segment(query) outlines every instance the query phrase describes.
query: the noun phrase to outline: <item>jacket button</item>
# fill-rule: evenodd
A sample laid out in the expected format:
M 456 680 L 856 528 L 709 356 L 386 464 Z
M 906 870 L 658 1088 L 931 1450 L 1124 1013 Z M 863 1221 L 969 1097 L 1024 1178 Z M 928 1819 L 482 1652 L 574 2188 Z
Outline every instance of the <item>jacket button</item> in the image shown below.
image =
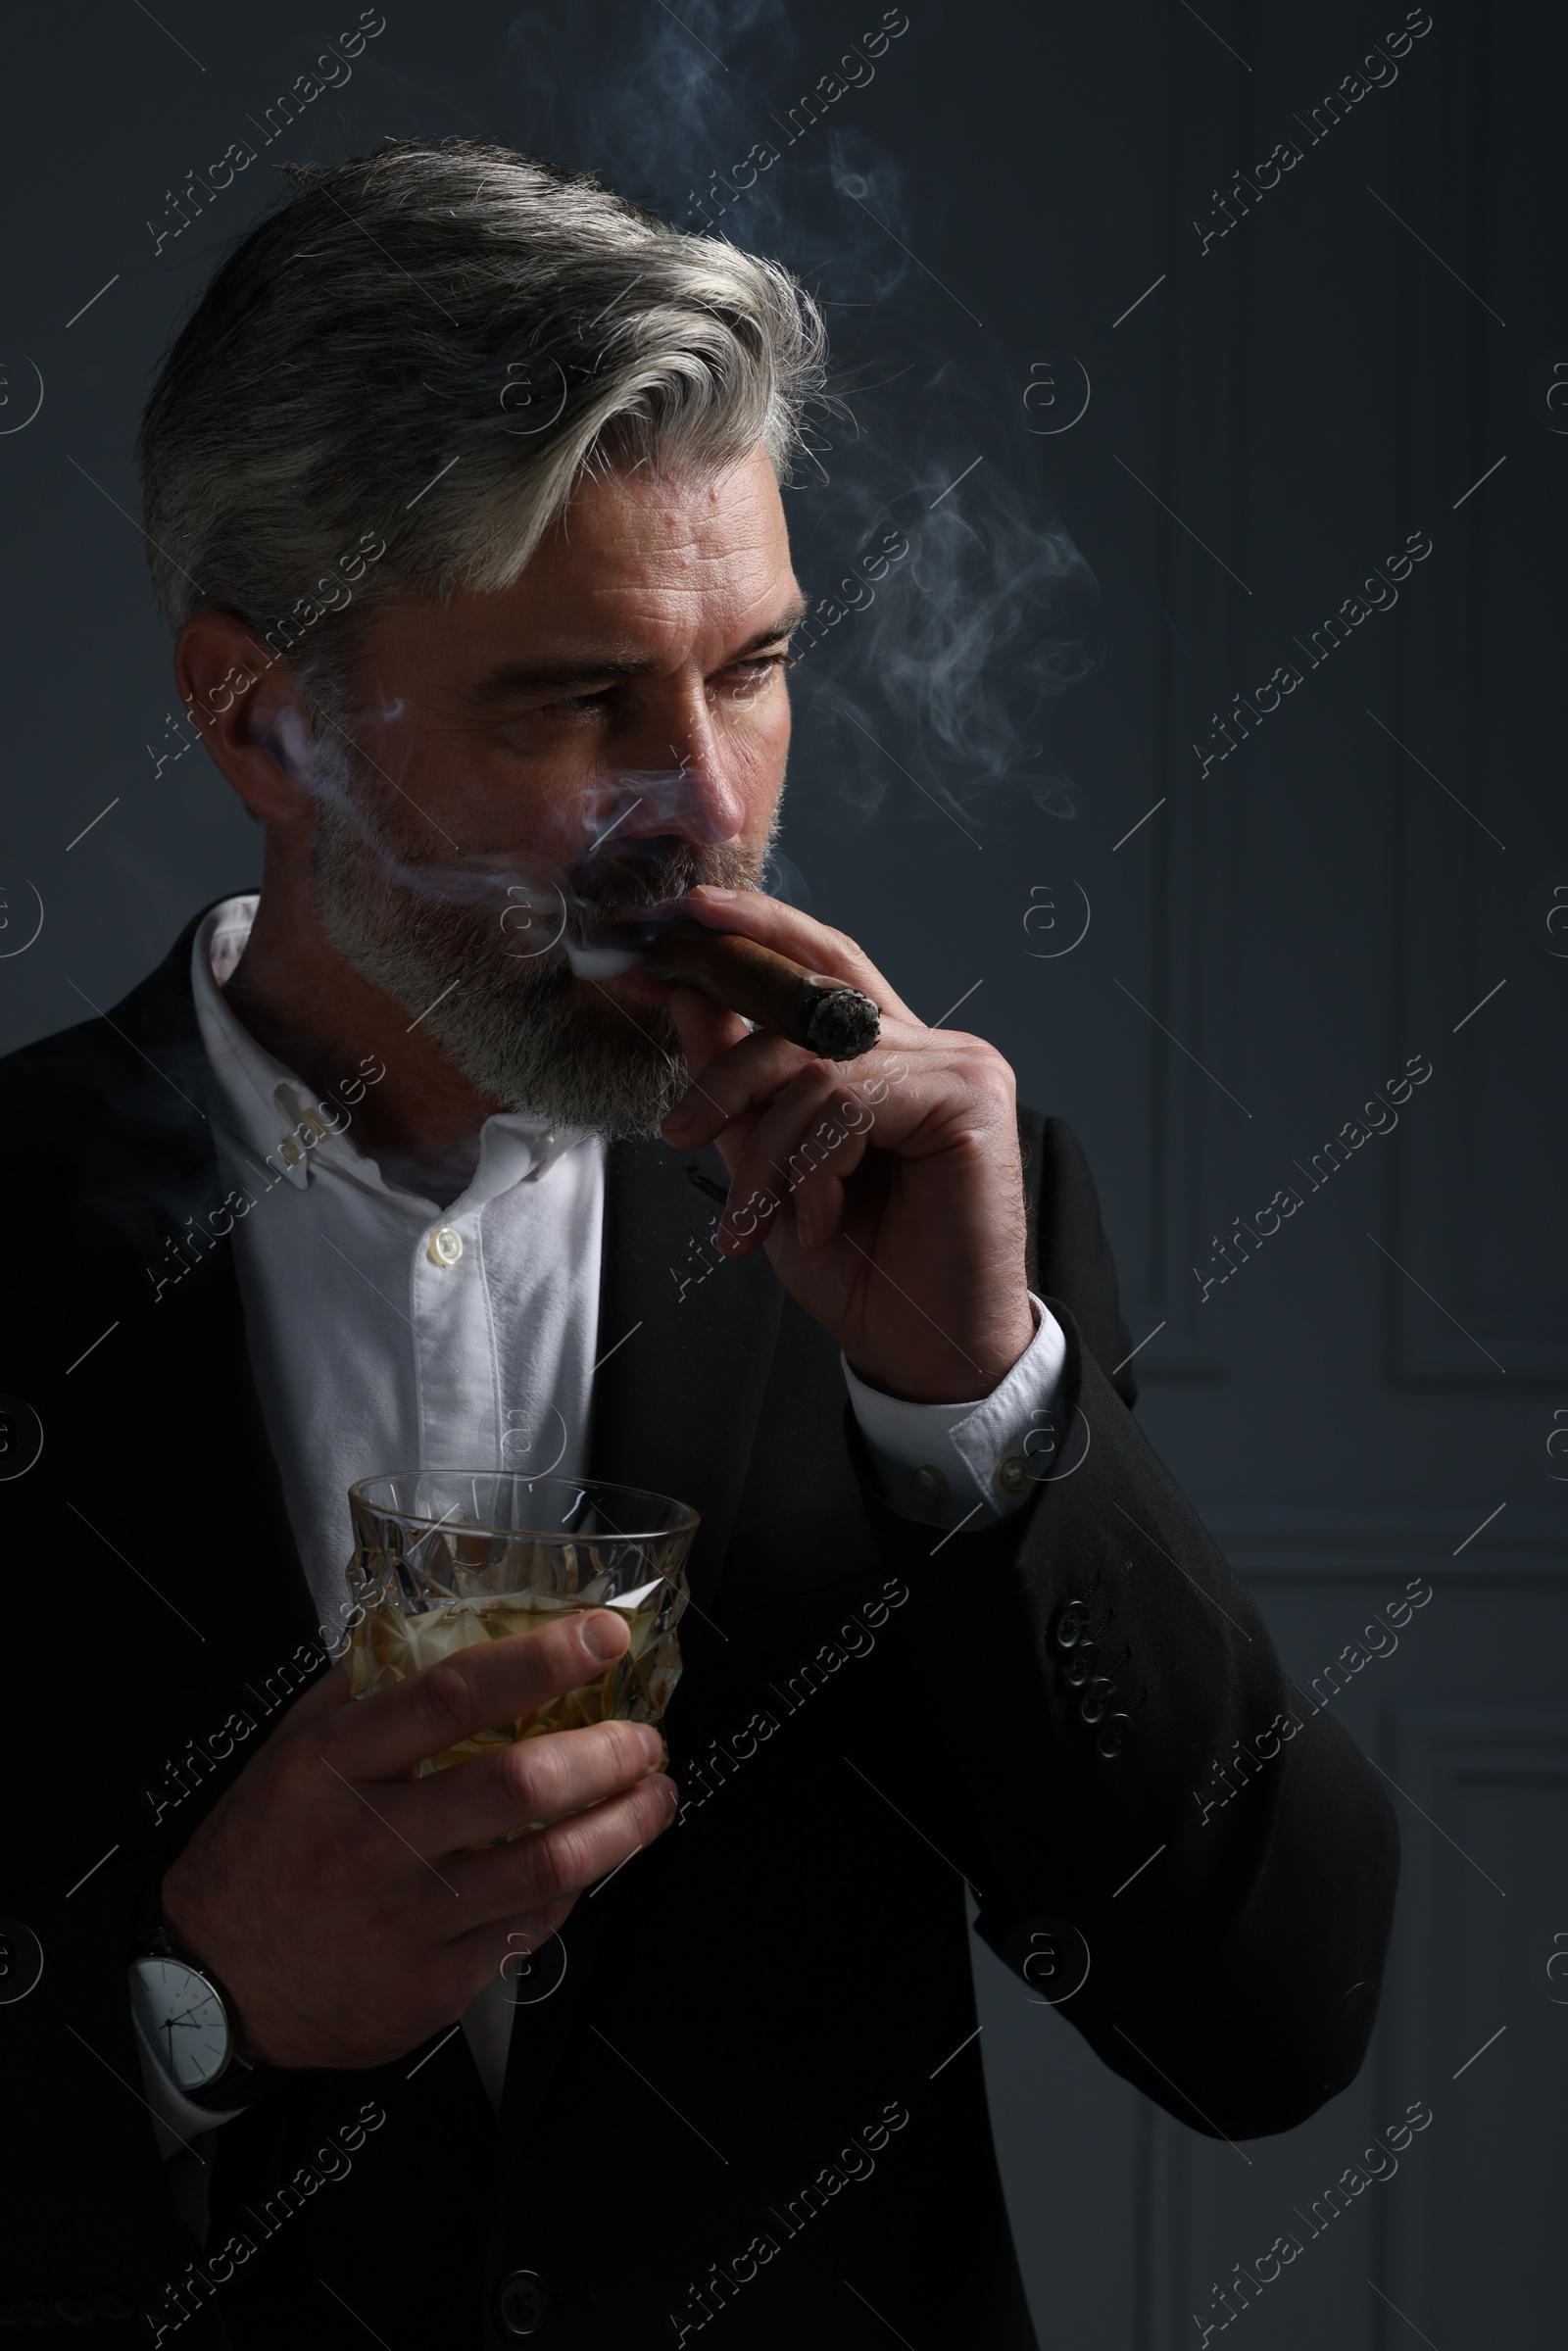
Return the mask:
M 1105 1675 L 1096 1675 L 1090 1682 L 1080 1702 L 1079 1712 L 1081 1721 L 1088 1727 L 1092 1728 L 1102 1723 L 1106 1717 L 1117 1689 L 1115 1681 Z
M 524 2339 L 537 2333 L 544 2323 L 549 2301 L 548 2293 L 538 2274 L 529 2270 L 517 2270 L 509 2275 L 498 2287 L 495 2299 L 496 2315 L 501 2333 L 509 2339 Z
M 1077 1690 L 1087 1690 L 1095 1678 L 1100 1656 L 1099 1646 L 1095 1641 L 1086 1639 L 1061 1661 L 1058 1669 L 1062 1682 L 1067 1688 Z
M 1111 1712 L 1098 1727 L 1095 1742 L 1097 1752 L 1102 1760 L 1114 1760 L 1125 1750 L 1131 1729 L 1131 1718 L 1125 1711 L 1118 1710 Z
M 1054 1637 L 1057 1645 L 1066 1651 L 1072 1649 L 1088 1635 L 1089 1613 L 1082 1598 L 1072 1597 L 1063 1602 L 1056 1616 Z

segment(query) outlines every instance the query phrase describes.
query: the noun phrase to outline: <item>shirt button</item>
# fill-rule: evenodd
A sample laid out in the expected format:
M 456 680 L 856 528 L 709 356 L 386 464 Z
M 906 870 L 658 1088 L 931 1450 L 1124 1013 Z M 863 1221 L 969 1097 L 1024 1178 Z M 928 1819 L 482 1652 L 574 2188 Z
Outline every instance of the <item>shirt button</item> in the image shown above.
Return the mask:
M 1005 1496 L 1016 1497 L 1026 1493 L 1034 1480 L 1032 1466 L 1026 1455 L 1018 1454 L 1004 1458 L 996 1467 L 993 1480 L 1000 1492 Z
M 946 1500 L 948 1489 L 946 1477 L 936 1466 L 927 1464 L 919 1467 L 912 1472 L 910 1482 L 916 1501 L 923 1507 L 933 1509 L 941 1507 Z
M 449 1268 L 456 1265 L 464 1254 L 464 1246 L 461 1235 L 452 1227 L 442 1227 L 432 1231 L 427 1244 L 427 1254 L 435 1264 Z

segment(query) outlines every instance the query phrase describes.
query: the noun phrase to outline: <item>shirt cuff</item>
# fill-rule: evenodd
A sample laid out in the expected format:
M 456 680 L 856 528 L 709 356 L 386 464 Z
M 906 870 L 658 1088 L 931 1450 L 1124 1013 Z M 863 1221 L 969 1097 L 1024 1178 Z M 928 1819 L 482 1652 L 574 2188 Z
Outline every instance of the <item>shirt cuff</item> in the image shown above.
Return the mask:
M 1024 1505 L 1055 1460 L 1056 1433 L 1054 1416 L 1066 1349 L 1065 1335 L 1043 1300 L 1030 1293 L 1037 1327 L 1033 1342 L 991 1395 L 977 1401 L 926 1405 L 891 1396 L 861 1382 L 841 1353 L 851 1403 L 884 1497 L 897 1514 L 937 1528 L 983 1527 Z

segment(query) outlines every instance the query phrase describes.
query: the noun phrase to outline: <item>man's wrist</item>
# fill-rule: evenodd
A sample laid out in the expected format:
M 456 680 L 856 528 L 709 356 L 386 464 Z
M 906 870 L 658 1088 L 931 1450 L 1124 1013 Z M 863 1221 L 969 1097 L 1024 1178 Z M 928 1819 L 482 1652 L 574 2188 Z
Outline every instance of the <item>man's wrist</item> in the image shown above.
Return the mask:
M 959 1357 L 954 1375 L 935 1375 L 927 1382 L 909 1386 L 907 1366 L 901 1369 L 863 1366 L 844 1356 L 845 1365 L 861 1386 L 900 1403 L 946 1408 L 959 1413 L 971 1410 L 993 1394 L 1016 1367 L 1031 1347 L 1040 1327 L 1039 1315 L 1032 1297 L 1026 1292 L 1005 1330 L 990 1342 L 974 1341 L 978 1354 L 958 1348 L 956 1341 L 950 1344 L 949 1353 Z
M 143 2040 L 170 2088 L 190 2108 L 227 2114 L 252 2104 L 279 2079 L 274 2070 L 250 2054 L 235 1998 L 206 1958 L 196 1951 L 169 1919 L 164 1898 L 164 1872 L 159 1870 L 144 1886 L 136 1918 L 131 1960 L 132 2007 Z M 167 2056 L 159 2041 L 158 2011 L 172 1997 L 183 2004 L 186 2016 L 195 2005 L 207 2007 L 209 2035 L 217 2027 L 215 2011 L 220 2012 L 224 2046 L 220 2064 L 206 2081 L 183 2081 L 172 2061 L 172 2038 Z
M 1066 1355 L 1066 1337 L 1044 1301 L 1030 1297 L 1030 1311 L 1037 1324 L 1032 1341 L 997 1387 L 986 1396 L 941 1404 L 916 1402 L 870 1388 L 842 1357 L 853 1410 L 884 1496 L 898 1513 L 935 1528 L 979 1527 L 1023 1507 L 1057 1464 L 1061 1438 L 1056 1422 L 1060 1379 Z

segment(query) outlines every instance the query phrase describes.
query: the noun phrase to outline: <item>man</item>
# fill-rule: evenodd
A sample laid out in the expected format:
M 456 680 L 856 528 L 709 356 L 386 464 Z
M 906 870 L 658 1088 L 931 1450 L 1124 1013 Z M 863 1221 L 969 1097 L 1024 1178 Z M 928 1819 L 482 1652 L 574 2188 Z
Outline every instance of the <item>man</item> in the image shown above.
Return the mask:
M 785 770 L 789 634 L 802 612 L 777 488 L 820 360 L 815 314 L 785 274 L 502 148 L 408 146 L 308 176 L 224 265 L 166 363 L 142 435 L 152 564 L 185 702 L 217 765 L 267 829 L 262 892 L 211 907 L 113 1012 L 12 1056 L 2 1078 L 14 1263 L 5 1382 L 33 1463 L 1 1487 L 28 1671 L 14 1702 L 3 2030 L 16 2155 L 8 2307 L 19 2318 L 192 2344 L 561 2345 L 877 2343 L 1033 2345 L 988 2134 L 966 1945 L 966 1885 L 982 1935 L 1123 2075 L 1196 2130 L 1235 2137 L 1289 2129 L 1353 2079 L 1374 2016 L 1397 1858 L 1390 1810 L 1350 1741 L 1287 1690 L 1263 1625 L 1131 1419 L 1130 1345 L 1086 1166 L 1067 1128 L 1014 1109 L 1010 1072 L 980 1039 L 924 1027 L 854 944 L 760 891 Z M 701 1510 L 669 1741 L 623 1722 L 546 1736 L 417 1778 L 420 1761 L 595 1677 L 626 1638 L 608 1611 L 485 1648 L 356 1702 L 338 1666 L 349 1483 L 388 1468 L 454 1467 L 613 1478 Z M 839 1067 L 593 944 L 595 931 L 681 908 L 864 989 L 884 1010 L 879 1046 Z

